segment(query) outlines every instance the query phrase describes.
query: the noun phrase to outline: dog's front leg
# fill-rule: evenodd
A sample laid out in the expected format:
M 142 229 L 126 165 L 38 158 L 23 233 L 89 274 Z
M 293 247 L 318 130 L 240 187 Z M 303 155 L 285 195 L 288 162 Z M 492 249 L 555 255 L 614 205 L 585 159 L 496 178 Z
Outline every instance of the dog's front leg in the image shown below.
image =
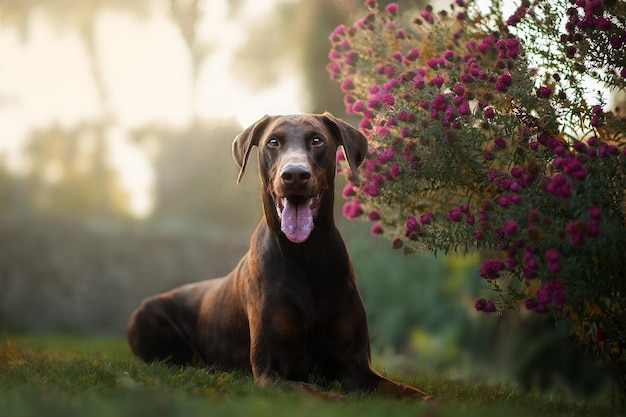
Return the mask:
M 288 387 L 302 393 L 315 395 L 335 400 L 346 398 L 342 394 L 335 392 L 328 392 L 315 385 L 305 382 L 311 371 L 311 360 L 308 354 L 306 341 L 307 327 L 304 315 L 295 308 L 289 308 L 276 303 L 270 308 L 266 309 L 251 317 L 250 322 L 251 340 L 250 359 L 255 383 L 260 386 L 267 387 Z
M 332 359 L 326 366 L 329 372 L 334 372 L 341 383 L 344 390 L 348 392 L 359 391 L 376 394 L 388 397 L 403 398 L 412 398 L 424 400 L 431 398 L 429 395 L 414 387 L 393 381 L 384 377 L 372 369 L 371 365 L 369 341 L 365 311 L 363 306 L 358 297 L 354 297 L 352 306 L 347 306 L 341 314 L 337 315 L 329 329 L 327 340 L 327 357 Z
M 250 361 L 255 381 L 259 384 L 265 386 L 274 384 L 278 380 L 305 380 L 308 374 L 310 361 L 306 354 L 306 345 L 307 325 L 305 315 L 294 306 L 287 305 L 284 300 L 271 302 L 267 297 L 263 305 L 253 306 L 254 312 L 249 312 L 250 332 L 251 336 Z

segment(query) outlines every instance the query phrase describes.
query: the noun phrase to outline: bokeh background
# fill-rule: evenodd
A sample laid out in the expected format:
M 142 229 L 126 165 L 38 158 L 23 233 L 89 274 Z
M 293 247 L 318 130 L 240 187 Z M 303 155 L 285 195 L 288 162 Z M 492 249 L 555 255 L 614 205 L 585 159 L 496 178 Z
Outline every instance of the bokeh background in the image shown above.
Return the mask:
M 250 235 L 261 216 L 258 179 L 251 169 L 240 186 L 235 184 L 237 170 L 229 151 L 235 134 L 266 114 L 330 111 L 353 122 L 344 112 L 341 93 L 326 73 L 329 33 L 340 23 L 349 24 L 362 12 L 357 0 L 0 0 L 0 332 L 74 332 L 123 336 L 127 318 L 143 297 L 186 283 L 227 273 L 247 249 Z M 342 219 L 339 197 L 336 216 L 352 257 L 368 313 L 373 349 L 378 360 L 397 372 L 444 372 L 452 378 L 488 380 L 556 390 L 573 395 L 592 394 L 604 386 L 605 374 L 567 340 L 567 323 L 555 324 L 539 316 L 522 313 L 498 317 L 474 312 L 472 300 L 489 292 L 476 272 L 480 254 L 466 256 L 401 255 L 384 238 L 369 236 L 369 223 Z M 420 7 L 419 1 L 400 1 L 402 10 Z M 344 184 L 338 179 L 338 193 Z

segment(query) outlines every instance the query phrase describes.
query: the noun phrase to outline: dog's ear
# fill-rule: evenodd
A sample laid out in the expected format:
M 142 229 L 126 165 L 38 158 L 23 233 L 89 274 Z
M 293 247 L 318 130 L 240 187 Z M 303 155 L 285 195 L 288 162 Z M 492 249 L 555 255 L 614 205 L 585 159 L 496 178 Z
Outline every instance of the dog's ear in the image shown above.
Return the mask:
M 362 162 L 367 154 L 368 146 L 366 137 L 356 128 L 344 121 L 327 112 L 321 116 L 334 135 L 338 145 L 343 146 L 345 155 L 353 175 L 355 183 L 359 181 L 358 167 Z
M 232 146 L 232 153 L 235 161 L 240 168 L 237 180 L 239 184 L 243 176 L 252 147 L 258 145 L 263 134 L 271 119 L 270 115 L 265 115 L 265 116 L 238 134 L 234 140 Z

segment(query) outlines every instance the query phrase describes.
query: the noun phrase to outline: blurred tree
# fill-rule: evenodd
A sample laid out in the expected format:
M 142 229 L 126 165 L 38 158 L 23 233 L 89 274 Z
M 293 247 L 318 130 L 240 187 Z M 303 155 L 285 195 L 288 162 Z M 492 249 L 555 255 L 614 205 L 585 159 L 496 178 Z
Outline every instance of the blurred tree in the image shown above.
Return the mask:
M 57 31 L 77 31 L 84 44 L 101 108 L 101 121 L 90 127 L 86 124 L 66 131 L 58 127 L 33 133 L 29 141 L 26 158 L 32 160 L 28 191 L 19 186 L 20 194 L 32 193 L 35 206 L 56 211 L 67 210 L 67 214 L 93 214 L 108 215 L 116 213 L 128 214 L 128 199 L 121 190 L 116 172 L 106 165 L 107 153 L 107 131 L 113 122 L 113 115 L 110 108 L 102 71 L 98 58 L 95 30 L 97 17 L 103 10 L 124 11 L 139 16 L 145 16 L 153 2 L 149 0 L 138 0 L 131 2 L 120 0 L 3 0 L 0 4 L 0 15 L 4 24 L 17 29 L 23 41 L 27 40 L 30 34 L 33 12 L 41 12 Z M 94 154 L 90 157 L 95 164 L 87 170 L 77 168 L 72 149 L 92 147 Z M 82 146 L 76 141 L 81 139 L 86 131 L 91 131 L 88 145 Z
M 198 36 L 198 24 L 204 11 L 200 0 L 170 0 L 170 12 L 172 19 L 179 29 L 188 49 L 191 63 L 191 106 L 194 117 L 196 113 L 196 87 L 200 68 L 212 49 L 212 45 L 208 43 L 201 41 Z
M 13 194 L 14 186 L 14 178 L 6 167 L 7 166 L 6 162 L 0 154 L 0 213 L 7 212 L 11 211 L 15 200 Z
M 28 140 L 24 153 L 24 157 L 27 170 L 25 181 L 27 205 L 34 208 L 61 214 L 79 216 L 128 216 L 130 212 L 128 196 L 121 186 L 118 176 L 107 160 L 108 151 L 103 148 L 105 141 L 105 126 L 97 123 L 84 123 L 75 128 L 67 129 L 57 126 L 41 130 L 34 131 Z
M 212 221 L 239 227 L 253 226 L 259 220 L 260 210 L 258 202 L 258 180 L 255 175 L 248 175 L 240 185 L 236 187 L 236 181 L 238 169 L 231 155 L 232 141 L 242 128 L 234 121 L 197 121 L 184 130 L 174 129 L 156 125 L 142 128 L 135 131 L 132 136 L 148 153 L 155 168 L 155 217 L 178 218 L 184 217 L 190 220 L 199 220 L 205 223 Z M 251 168 L 255 164 L 251 161 Z
M 249 83 L 253 87 L 261 88 L 277 81 L 285 75 L 284 68 L 292 65 L 303 74 L 305 95 L 304 102 L 306 111 L 317 112 L 329 111 L 341 117 L 348 117 L 345 112 L 341 94 L 337 91 L 336 84 L 329 77 L 325 68 L 330 48 L 329 35 L 337 25 L 350 21 L 359 10 L 363 0 L 320 0 L 312 1 L 302 0 L 298 2 L 279 0 L 275 12 L 267 18 L 256 22 L 248 28 L 248 41 L 240 48 L 233 70 L 243 82 Z M 404 10 L 417 9 L 427 2 L 423 0 L 398 0 Z M 391 2 L 391 0 L 383 0 L 378 2 L 383 5 Z

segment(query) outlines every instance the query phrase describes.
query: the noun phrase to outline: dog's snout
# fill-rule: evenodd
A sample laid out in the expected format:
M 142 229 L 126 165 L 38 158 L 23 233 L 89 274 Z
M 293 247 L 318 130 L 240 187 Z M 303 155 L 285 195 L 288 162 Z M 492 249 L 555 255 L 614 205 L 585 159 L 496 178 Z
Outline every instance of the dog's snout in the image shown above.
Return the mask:
M 280 173 L 280 177 L 282 181 L 285 185 L 295 186 L 299 186 L 304 185 L 308 182 L 311 177 L 311 172 L 308 167 L 301 164 L 288 164 L 283 167 Z

